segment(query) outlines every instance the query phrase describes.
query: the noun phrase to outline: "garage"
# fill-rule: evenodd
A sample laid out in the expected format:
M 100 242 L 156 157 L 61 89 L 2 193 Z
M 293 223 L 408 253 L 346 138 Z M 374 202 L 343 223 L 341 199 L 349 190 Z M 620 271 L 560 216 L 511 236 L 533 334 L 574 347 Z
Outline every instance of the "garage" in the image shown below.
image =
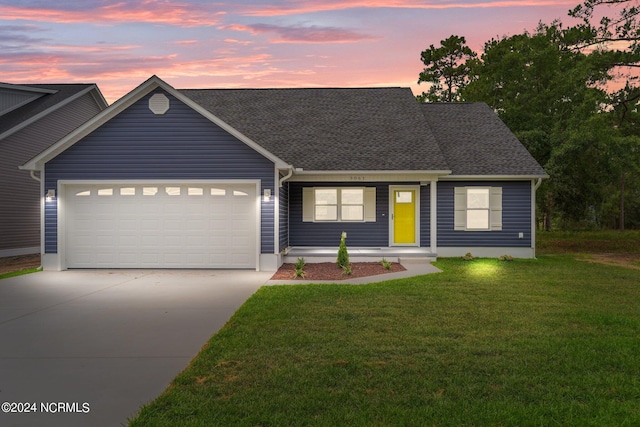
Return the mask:
M 59 237 L 64 240 L 66 268 L 256 268 L 259 230 L 259 211 L 255 183 L 205 183 L 138 182 L 112 184 L 104 183 L 64 184 L 63 221 Z

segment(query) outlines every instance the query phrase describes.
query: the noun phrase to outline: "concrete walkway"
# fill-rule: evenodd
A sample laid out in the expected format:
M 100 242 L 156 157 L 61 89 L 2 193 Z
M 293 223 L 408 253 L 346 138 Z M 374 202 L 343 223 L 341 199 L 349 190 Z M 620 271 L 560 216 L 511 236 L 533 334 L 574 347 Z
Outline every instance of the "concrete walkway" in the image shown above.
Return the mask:
M 244 301 L 269 279 L 272 274 L 250 271 L 188 270 L 184 271 L 159 270 L 108 270 L 88 271 L 77 270 L 58 272 L 42 272 L 0 280 L 0 402 L 15 403 L 14 412 L 0 411 L 0 426 L 126 426 L 127 419 L 134 416 L 142 405 L 156 398 L 177 374 L 184 369 L 210 337 L 220 329 Z
M 401 272 L 384 274 L 358 278 L 335 281 L 309 280 L 269 280 L 265 285 L 300 284 L 361 284 L 374 283 L 383 281 L 399 279 L 428 274 L 441 272 L 442 271 L 435 267 L 429 262 L 418 258 L 401 258 L 400 263 L 406 270 Z

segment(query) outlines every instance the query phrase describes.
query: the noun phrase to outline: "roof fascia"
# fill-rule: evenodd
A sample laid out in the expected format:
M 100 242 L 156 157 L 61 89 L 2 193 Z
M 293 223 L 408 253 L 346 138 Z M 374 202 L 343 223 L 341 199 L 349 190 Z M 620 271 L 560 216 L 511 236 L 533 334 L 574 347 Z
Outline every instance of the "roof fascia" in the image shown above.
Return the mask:
M 94 84 L 75 94 L 64 99 L 47 109 L 33 116 L 10 129 L 1 134 L 0 135 L 0 140 L 1 140 L 14 133 L 34 123 L 42 118 L 63 107 L 90 92 L 95 91 L 102 97 L 102 95 L 96 85 Z M 106 107 L 106 102 L 103 97 L 104 105 L 98 104 L 103 111 Z M 95 95 L 93 95 L 93 96 L 95 100 Z
M 391 182 L 412 181 L 437 181 L 451 172 L 447 170 L 350 170 L 328 171 L 307 171 L 295 170 L 293 176 L 288 179 L 288 181 L 297 182 L 320 182 L 324 181 L 331 182 L 368 182 L 387 181 Z
M 493 180 L 497 181 L 520 180 L 545 179 L 549 178 L 549 175 L 545 174 L 541 175 L 450 175 L 442 179 L 444 180 L 451 181 L 478 180 Z
M 0 88 L 17 90 L 22 91 L 32 92 L 44 94 L 54 94 L 58 91 L 54 89 L 38 88 L 25 85 L 20 85 L 5 83 L 0 83 Z

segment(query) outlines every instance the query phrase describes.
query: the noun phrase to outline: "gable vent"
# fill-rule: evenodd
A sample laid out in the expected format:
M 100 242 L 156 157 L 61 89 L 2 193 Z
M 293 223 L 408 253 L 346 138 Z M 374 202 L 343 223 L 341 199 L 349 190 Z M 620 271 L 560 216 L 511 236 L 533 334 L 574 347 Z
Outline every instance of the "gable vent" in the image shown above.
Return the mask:
M 163 94 L 154 94 L 149 100 L 149 108 L 154 114 L 159 115 L 165 114 L 169 110 L 170 104 L 169 99 Z

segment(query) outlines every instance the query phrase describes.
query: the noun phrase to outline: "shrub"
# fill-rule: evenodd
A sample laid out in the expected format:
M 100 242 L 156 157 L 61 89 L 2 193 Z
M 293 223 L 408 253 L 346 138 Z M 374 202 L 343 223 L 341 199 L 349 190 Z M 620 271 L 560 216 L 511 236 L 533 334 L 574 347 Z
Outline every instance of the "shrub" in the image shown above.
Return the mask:
M 304 271 L 303 270 L 305 266 L 305 263 L 304 258 L 298 258 L 296 263 L 295 266 L 294 278 L 304 278 L 306 275 Z
M 346 236 L 347 236 L 346 232 L 342 232 L 341 237 L 339 249 L 338 251 L 337 262 L 338 267 L 343 268 L 350 265 L 349 256 L 346 245 Z
M 351 275 L 352 273 L 352 268 L 350 264 L 348 264 L 342 267 L 343 271 L 343 274 L 347 275 Z
M 390 270 L 392 265 L 392 263 L 383 258 L 380 263 L 385 269 Z
M 501 261 L 512 261 L 514 260 L 513 256 L 511 256 L 507 254 L 503 255 L 501 255 L 498 259 Z
M 474 256 L 469 252 L 468 252 L 463 256 L 461 258 L 466 261 L 470 261 L 474 259 Z

